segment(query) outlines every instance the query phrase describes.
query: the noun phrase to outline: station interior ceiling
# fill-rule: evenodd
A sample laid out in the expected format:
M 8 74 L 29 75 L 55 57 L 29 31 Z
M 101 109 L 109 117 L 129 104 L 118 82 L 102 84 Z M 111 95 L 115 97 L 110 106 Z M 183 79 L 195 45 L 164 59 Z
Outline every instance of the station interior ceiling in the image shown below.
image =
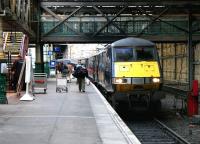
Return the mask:
M 42 41 L 51 42 L 61 42 L 68 41 L 68 43 L 82 43 L 86 41 L 88 43 L 102 42 L 101 39 L 102 37 L 97 36 L 109 26 L 114 26 L 115 31 L 119 31 L 117 35 L 112 33 L 110 34 L 105 34 L 107 41 L 104 38 L 104 42 L 109 42 L 128 36 L 141 37 L 149 39 L 153 41 L 173 41 L 167 34 L 164 38 L 159 34 L 159 30 L 156 34 L 152 35 L 149 31 L 144 31 L 157 23 L 163 23 L 168 25 L 187 34 L 189 28 L 187 25 L 186 27 L 169 21 L 177 21 L 177 23 L 184 20 L 190 22 L 188 21 L 192 21 L 192 32 L 200 32 L 200 9 L 199 11 L 200 3 L 198 0 L 162 0 L 158 1 L 152 0 L 148 1 L 144 0 L 108 0 L 64 0 L 47 0 L 33 1 L 29 0 L 31 1 L 31 11 L 30 23 L 28 26 L 23 23 L 23 21 L 15 17 L 11 17 L 6 19 L 6 23 L 3 23 L 4 31 L 22 31 L 28 34 L 33 42 L 37 40 L 38 35 Z M 104 18 L 107 22 L 100 27 L 97 27 L 97 30 L 92 32 L 88 34 L 80 30 L 80 31 L 75 30 L 75 28 L 68 23 L 70 18 L 79 19 L 77 20 L 81 21 L 80 17 L 83 17 L 100 19 L 100 17 Z M 122 17 L 134 17 L 134 20 L 131 19 L 131 21 L 142 20 L 148 20 L 148 25 L 139 30 L 135 33 L 128 33 L 124 27 L 128 26 L 130 20 L 123 20 L 118 23 L 117 19 Z M 47 36 L 58 28 L 63 25 L 63 24 L 69 28 L 72 32 L 76 34 L 78 41 L 74 40 L 75 37 L 62 38 L 56 39 L 56 36 L 51 38 Z M 40 35 L 38 33 L 38 30 L 40 34 L 42 30 L 41 25 L 39 29 L 38 22 L 46 15 L 51 16 L 54 20 L 60 22 L 49 29 L 51 30 L 45 32 Z M 177 41 L 187 41 L 187 37 L 184 33 L 184 38 L 177 37 Z M 193 35 L 193 40 L 200 40 L 199 36 Z M 94 25 L 100 25 L 97 20 L 92 20 L 98 23 Z M 21 1 L 22 4 L 25 0 L 15 0 L 17 1 Z M 152 37 L 147 37 L 149 33 Z M 85 26 L 83 29 L 87 29 Z
M 52 30 L 46 31 L 42 37 L 43 41 L 52 41 L 48 35 L 60 25 L 64 23 L 74 32 L 81 37 L 79 42 L 102 42 L 100 35 L 107 28 L 113 26 L 115 27 L 106 32 L 109 33 L 113 29 L 117 29 L 114 31 L 120 31 L 117 33 L 112 33 L 108 36 L 110 34 L 105 34 L 107 41 L 105 39 L 102 41 L 107 42 L 129 36 L 140 37 L 149 39 L 153 41 L 174 41 L 177 39 L 177 41 L 187 41 L 187 36 L 184 35 L 190 32 L 189 26 L 184 26 L 191 22 L 192 26 L 197 25 L 193 30 L 193 26 L 191 31 L 195 32 L 199 32 L 200 26 L 200 12 L 199 10 L 200 2 L 196 1 L 192 1 L 178 0 L 174 1 L 170 0 L 152 1 L 137 0 L 133 1 L 121 1 L 117 0 L 109 1 L 87 1 L 79 0 L 69 1 L 59 0 L 57 1 L 53 0 L 49 1 L 45 0 L 41 0 L 41 8 L 42 16 L 49 15 L 59 20 L 59 24 L 52 28 Z M 91 21 L 97 22 L 96 25 L 100 25 L 101 18 L 106 19 L 106 23 L 101 27 L 94 27 L 95 30 L 88 34 L 77 30 L 65 22 L 69 21 L 70 17 L 76 18 L 80 21 L 83 21 L 83 17 L 96 19 Z M 183 35 L 179 35 L 179 38 L 169 39 L 171 36 L 166 34 L 163 38 L 161 32 L 155 30 L 156 35 L 151 33 L 146 29 L 159 29 L 158 26 L 153 26 L 156 24 L 161 25 L 165 24 L 184 33 Z M 129 30 L 123 28 L 131 26 L 130 21 L 136 21 L 135 25 L 139 25 L 139 20 L 148 20 L 147 24 L 140 28 L 133 26 L 129 29 L 137 29 L 137 32 L 130 33 Z M 77 42 L 72 38 L 68 38 L 68 42 Z M 194 36 L 193 40 L 199 40 L 200 38 L 195 35 Z M 186 24 L 180 25 L 179 23 L 185 20 Z M 127 20 L 124 20 L 123 16 L 127 18 Z M 69 17 L 60 17 L 66 15 Z M 129 18 L 134 16 L 134 19 Z M 82 29 L 87 29 L 87 26 Z M 57 39 L 55 36 L 53 40 Z M 82 38 L 86 38 L 84 39 L 81 41 Z M 143 24 L 140 22 L 141 26 Z M 160 29 L 163 29 L 162 26 Z

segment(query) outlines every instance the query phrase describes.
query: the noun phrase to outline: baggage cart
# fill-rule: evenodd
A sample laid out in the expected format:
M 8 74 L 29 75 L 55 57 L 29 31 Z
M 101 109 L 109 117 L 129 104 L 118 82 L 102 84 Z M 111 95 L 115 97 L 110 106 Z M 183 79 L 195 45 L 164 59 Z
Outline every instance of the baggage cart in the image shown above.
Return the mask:
M 67 84 L 67 79 L 66 75 L 58 74 L 57 73 L 56 80 L 56 92 L 60 92 L 58 93 L 64 92 L 68 92 L 68 87 L 67 86 L 68 82 Z
M 43 93 L 46 93 L 47 87 L 47 74 L 45 73 L 34 73 L 33 84 L 33 93 L 41 93 L 41 90 L 45 92 Z

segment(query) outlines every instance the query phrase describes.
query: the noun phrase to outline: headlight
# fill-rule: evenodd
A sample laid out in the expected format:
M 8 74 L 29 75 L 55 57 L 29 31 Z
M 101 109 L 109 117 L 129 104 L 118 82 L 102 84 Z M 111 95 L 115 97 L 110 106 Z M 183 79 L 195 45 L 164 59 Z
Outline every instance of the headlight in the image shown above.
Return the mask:
M 118 83 L 122 83 L 123 81 L 123 80 L 119 78 L 120 79 L 116 79 L 115 82 Z
M 154 78 L 152 79 L 153 83 L 159 83 L 160 81 L 160 79 L 158 78 Z
M 113 83 L 118 84 L 131 84 L 131 78 L 113 78 Z

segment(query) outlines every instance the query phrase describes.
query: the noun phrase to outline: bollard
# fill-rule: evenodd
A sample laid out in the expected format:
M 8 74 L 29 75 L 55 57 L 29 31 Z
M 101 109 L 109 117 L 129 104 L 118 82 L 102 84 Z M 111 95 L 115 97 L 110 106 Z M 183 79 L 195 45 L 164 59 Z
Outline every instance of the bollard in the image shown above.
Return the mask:
M 198 80 L 193 80 L 192 89 L 192 91 L 188 94 L 187 105 L 188 116 L 190 116 L 190 117 L 194 115 L 197 115 L 198 113 Z

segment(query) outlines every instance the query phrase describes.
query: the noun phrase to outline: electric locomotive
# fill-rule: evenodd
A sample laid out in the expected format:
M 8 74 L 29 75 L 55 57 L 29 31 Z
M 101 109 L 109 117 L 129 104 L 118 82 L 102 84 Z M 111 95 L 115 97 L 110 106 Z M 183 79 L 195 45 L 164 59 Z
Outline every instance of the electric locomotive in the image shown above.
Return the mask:
M 111 101 L 113 107 L 122 102 L 128 102 L 130 107 L 136 106 L 138 104 L 145 104 L 145 106 L 156 106 L 160 106 L 160 99 L 164 98 L 164 94 L 160 91 L 162 84 L 162 78 L 161 71 L 158 54 L 154 43 L 150 41 L 143 39 L 130 37 L 128 38 L 122 39 L 114 42 L 106 47 L 104 51 L 92 57 L 87 60 L 87 65 L 89 73 L 89 77 L 97 84 L 105 90 L 107 94 L 107 99 Z

